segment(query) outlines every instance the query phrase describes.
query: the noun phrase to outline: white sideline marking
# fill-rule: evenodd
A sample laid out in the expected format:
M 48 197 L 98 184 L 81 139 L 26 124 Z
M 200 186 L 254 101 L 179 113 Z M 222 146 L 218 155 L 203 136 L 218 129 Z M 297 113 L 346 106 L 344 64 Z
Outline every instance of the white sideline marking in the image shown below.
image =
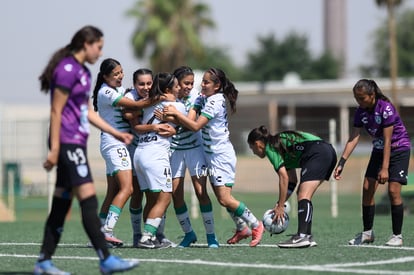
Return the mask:
M 414 247 L 410 247 L 404 246 L 400 247 L 396 247 L 381 245 L 376 246 L 376 245 L 369 244 L 367 245 L 338 245 L 341 247 L 346 247 L 354 249 L 363 248 L 385 249 L 402 250 L 414 250 Z M 4 242 L 0 244 L 0 246 L 41 246 L 41 243 L 10 243 Z M 59 243 L 58 246 L 67 247 L 87 247 L 87 242 L 83 243 L 85 244 L 79 243 Z M 245 244 L 220 244 L 220 247 L 247 247 L 250 245 L 247 243 Z M 258 248 L 259 247 L 278 248 L 277 244 L 271 245 L 273 244 L 259 244 Z M 207 244 L 198 243 L 190 245 L 193 247 L 206 248 Z M 120 249 L 132 247 L 132 243 L 124 243 L 124 246 Z M 308 248 L 311 249 L 313 248 Z
M 337 264 L 313 265 L 299 266 L 262 264 L 240 263 L 223 262 L 207 261 L 199 259 L 189 260 L 183 260 L 149 259 L 137 259 L 141 262 L 173 263 L 178 263 L 198 265 L 219 266 L 262 269 L 287 270 L 320 271 L 318 272 L 336 272 L 347 273 L 351 272 L 357 274 L 369 274 L 400 275 L 413 275 L 413 271 L 402 271 L 378 269 L 374 270 L 364 269 L 354 269 L 353 267 L 376 265 L 382 265 L 400 263 L 414 262 L 414 257 L 403 257 L 401 258 L 397 258 L 385 260 L 362 262 L 356 262 Z M 95 257 L 63 256 L 54 256 L 55 259 L 93 260 L 95 261 L 99 259 Z M 39 255 L 9 254 L 0 253 L 0 257 L 25 258 L 37 258 Z M 40 243 L 0 243 L 0 245 L 40 245 Z M 65 246 L 82 246 L 82 244 L 59 244 Z
M 414 250 L 414 247 L 403 247 L 405 246 L 400 247 L 396 247 L 381 245 L 373 245 L 368 244 L 366 245 L 340 245 L 343 247 L 358 248 L 368 248 L 385 249 L 402 250 Z
M 0 243 L 0 246 L 40 246 L 43 244 L 39 243 L 9 243 L 3 242 L 5 243 Z M 75 243 L 59 243 L 58 246 L 65 247 L 83 247 L 81 246 L 87 247 L 87 242 L 83 243 L 85 244 Z M 249 246 L 248 242 L 247 244 L 230 244 L 232 245 L 226 244 L 220 244 L 220 247 L 247 247 Z M 278 246 L 277 245 L 265 244 L 261 244 L 258 246 L 263 247 L 278 248 Z M 204 244 L 200 243 L 196 243 L 198 244 L 193 244 L 190 246 L 195 247 L 207 247 L 207 243 Z M 132 243 L 124 243 L 124 247 L 128 248 L 132 247 Z

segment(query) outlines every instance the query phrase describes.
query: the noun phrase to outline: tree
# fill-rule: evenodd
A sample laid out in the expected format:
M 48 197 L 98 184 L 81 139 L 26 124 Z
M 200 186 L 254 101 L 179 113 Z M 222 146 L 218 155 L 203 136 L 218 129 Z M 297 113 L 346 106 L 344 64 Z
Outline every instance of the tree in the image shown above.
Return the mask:
M 193 69 L 197 69 L 203 71 L 207 70 L 208 68 L 213 67 L 219 68 L 226 72 L 226 75 L 233 81 L 237 81 L 244 80 L 242 76 L 242 70 L 235 65 L 231 57 L 226 49 L 222 47 L 205 47 L 204 51 L 204 55 L 202 58 L 198 58 L 190 57 L 187 61 L 188 66 L 192 67 Z
M 189 56 L 202 58 L 204 54 L 204 48 L 200 39 L 200 32 L 206 28 L 214 28 L 214 23 L 209 17 L 209 7 L 203 4 L 199 3 L 194 4 L 191 0 L 141 0 L 136 2 L 134 7 L 128 11 L 128 15 L 137 18 L 137 26 L 133 34 L 132 41 L 135 57 L 140 58 L 149 57 L 151 68 L 155 71 L 171 71 L 177 67 L 186 64 Z
M 409 77 L 413 75 L 414 67 L 414 55 L 412 50 L 414 47 L 414 34 L 412 30 L 414 27 L 414 10 L 404 10 L 403 12 L 396 15 L 396 38 L 397 52 L 398 74 L 403 77 Z M 390 47 L 389 43 L 383 43 L 389 38 L 387 21 L 377 28 L 374 34 L 374 40 L 372 46 L 372 51 L 374 59 L 373 65 L 361 66 L 361 72 L 366 75 L 370 76 L 389 77 L 390 75 Z
M 308 40 L 306 36 L 293 32 L 288 34 L 284 41 L 279 42 L 272 33 L 265 37 L 258 37 L 259 51 L 248 53 L 248 61 L 245 70 L 245 80 L 263 81 L 276 80 L 282 80 L 287 73 L 292 72 L 298 73 L 302 79 L 333 79 L 337 78 L 339 67 L 339 63 L 329 52 L 323 53 L 321 57 L 313 59 L 308 48 Z
M 388 27 L 389 37 L 390 67 L 391 89 L 392 99 L 398 110 L 396 85 L 396 81 L 398 72 L 397 51 L 396 34 L 395 22 L 394 7 L 401 4 L 402 0 L 376 0 L 378 6 L 385 5 L 387 6 L 388 16 Z

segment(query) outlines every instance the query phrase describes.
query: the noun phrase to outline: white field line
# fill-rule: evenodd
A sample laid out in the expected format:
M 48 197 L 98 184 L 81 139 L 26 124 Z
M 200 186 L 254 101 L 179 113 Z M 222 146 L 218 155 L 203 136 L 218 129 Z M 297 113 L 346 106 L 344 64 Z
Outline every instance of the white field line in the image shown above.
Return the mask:
M 357 269 L 352 267 L 387 265 L 390 264 L 414 262 L 414 256 L 412 257 L 405 257 L 383 260 L 363 262 L 354 262 L 338 264 L 314 265 L 299 266 L 285 265 L 281 265 L 242 263 L 221 262 L 207 261 L 199 259 L 187 260 L 172 259 L 168 260 L 164 259 L 146 259 L 144 258 L 138 260 L 141 262 L 173 263 L 215 266 L 236 267 L 254 269 L 292 270 L 297 270 L 321 272 L 353 273 L 358 274 L 366 274 L 413 275 L 414 271 L 402 271 L 378 269 L 373 270 L 367 269 Z M 97 257 L 60 256 L 54 256 L 54 259 L 92 260 L 96 261 Z M 39 255 L 8 254 L 0 253 L 0 257 L 23 258 L 37 258 Z M 0 243 L 0 245 L 41 245 L 38 243 L 28 243 L 24 244 L 20 243 Z M 82 244 L 62 244 L 62 246 L 82 246 Z M 363 246 L 373 248 L 376 246 Z
M 361 245 L 357 246 L 349 245 L 338 245 L 341 247 L 347 247 L 352 249 L 365 248 L 380 249 L 403 250 L 414 250 L 414 247 L 394 247 L 381 245 L 375 246 L 377 245 Z M 27 243 L 21 243 L 5 242 L 1 242 L 0 246 L 41 246 L 41 243 L 33 243 L 35 242 Z M 84 246 L 87 247 L 87 242 L 83 243 L 59 243 L 59 246 L 66 247 L 80 247 Z M 220 244 L 220 247 L 245 247 L 250 246 L 247 244 Z M 259 244 L 259 247 L 278 248 L 277 244 Z M 193 247 L 207 247 L 207 244 L 199 243 L 190 245 Z M 124 247 L 128 248 L 133 245 L 130 243 L 124 243 Z

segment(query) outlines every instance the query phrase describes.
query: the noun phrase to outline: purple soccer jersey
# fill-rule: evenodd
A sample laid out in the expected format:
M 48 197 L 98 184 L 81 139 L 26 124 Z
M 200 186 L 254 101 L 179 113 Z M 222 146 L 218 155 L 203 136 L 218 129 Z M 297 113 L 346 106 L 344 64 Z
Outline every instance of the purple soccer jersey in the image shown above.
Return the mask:
M 88 68 L 77 62 L 72 55 L 61 60 L 54 70 L 51 92 L 51 100 L 53 100 L 54 92 L 54 88 L 59 88 L 69 93 L 69 97 L 62 113 L 61 129 L 60 134 L 60 143 L 86 145 L 89 134 L 89 128 L 88 113 L 91 82 L 91 74 Z
M 378 99 L 374 109 L 372 112 L 359 108 L 356 110 L 354 118 L 354 126 L 359 128 L 364 127 L 370 136 L 373 137 L 373 151 L 382 151 L 384 147 L 383 142 L 383 129 L 392 126 L 394 127 L 391 139 L 391 151 L 398 151 L 409 150 L 411 146 L 410 140 L 406 129 L 400 117 L 391 103 L 380 99 Z

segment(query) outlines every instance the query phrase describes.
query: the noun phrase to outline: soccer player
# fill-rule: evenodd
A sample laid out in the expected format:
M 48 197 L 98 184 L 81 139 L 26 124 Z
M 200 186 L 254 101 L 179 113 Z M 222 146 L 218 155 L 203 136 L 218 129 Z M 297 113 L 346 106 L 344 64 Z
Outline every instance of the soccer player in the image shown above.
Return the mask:
M 206 232 L 207 243 L 209 248 L 217 248 L 219 245 L 214 232 L 214 220 L 211 201 L 207 192 L 207 188 L 206 184 L 207 178 L 205 173 L 207 166 L 202 146 L 201 133 L 200 131 L 193 132 L 181 126 L 178 129 L 177 134 L 172 137 L 171 146 L 171 154 L 170 159 L 172 172 L 173 186 L 173 193 L 172 195 L 175 213 L 181 227 L 185 234 L 184 239 L 179 243 L 178 247 L 188 247 L 193 243 L 197 241 L 197 237 L 192 227 L 186 203 L 184 199 L 184 179 L 187 168 L 191 179 L 198 201 Z M 185 105 L 187 114 L 191 108 L 195 100 L 199 95 L 199 90 L 193 89 L 194 83 L 194 72 L 190 67 L 182 66 L 175 70 L 173 74 L 177 77 L 180 88 L 177 99 Z
M 98 202 L 88 162 L 86 149 L 89 132 L 89 122 L 104 132 L 109 133 L 124 143 L 130 143 L 133 135 L 118 131 L 105 122 L 91 109 L 89 104 L 91 81 L 91 74 L 85 63 L 94 64 L 102 54 L 103 40 L 103 33 L 97 28 L 93 26 L 85 26 L 76 32 L 68 45 L 55 52 L 40 76 L 41 90 L 48 94 L 50 90 L 51 102 L 49 140 L 49 152 L 43 167 L 48 171 L 57 166 L 56 184 L 52 202 L 51 210 L 45 225 L 43 240 L 39 257 L 32 272 L 36 275 L 45 274 L 55 274 L 66 275 L 71 273 L 56 268 L 51 259 L 58 245 L 64 225 L 65 218 L 72 204 L 73 196 L 76 196 L 79 201 L 83 226 L 100 260 L 100 269 L 103 274 L 108 274 L 125 271 L 138 266 L 138 261 L 127 261 L 111 255 L 107 247 L 104 235 L 101 231 L 101 224 L 97 215 Z
M 363 127 L 373 139 L 372 143 L 373 147 L 368 165 L 366 169 L 363 185 L 362 208 L 363 231 L 354 238 L 349 241 L 349 245 L 360 245 L 374 242 L 375 237 L 373 230 L 373 226 L 375 211 L 375 203 L 374 196 L 379 184 L 384 184 L 388 181 L 388 191 L 391 207 L 392 229 L 392 235 L 385 245 L 390 246 L 403 246 L 402 229 L 404 212 L 403 203 L 401 196 L 401 186 L 407 184 L 407 176 L 409 164 L 411 144 L 407 131 L 397 111 L 394 106 L 390 101 L 381 91 L 375 81 L 366 79 L 361 79 L 353 86 L 353 94 L 355 99 L 359 106 L 355 112 L 353 131 L 346 144 L 344 150 L 336 168 L 334 176 L 338 180 L 340 179 L 345 163 L 359 142 L 360 132 Z
M 130 155 L 126 144 L 120 141 L 107 132 L 100 135 L 101 141 L 100 150 L 106 164 L 107 190 L 105 198 L 100 211 L 100 217 L 103 221 L 103 230 L 108 244 L 115 246 L 122 246 L 124 242 L 114 236 L 114 229 L 125 204 L 130 197 L 133 191 L 132 178 L 132 159 Z M 101 117 L 114 128 L 122 132 L 131 132 L 129 122 L 123 118 L 122 113 L 122 108 L 129 108 L 137 110 L 145 106 L 149 101 L 134 101 L 124 96 L 125 90 L 122 86 L 122 82 L 124 75 L 120 62 L 112 58 L 107 58 L 101 63 L 96 84 L 93 93 L 93 102 L 94 110 L 99 112 L 100 117 Z
M 132 228 L 133 230 L 133 247 L 137 247 L 138 243 L 142 236 L 141 223 L 143 216 L 142 204 L 143 198 L 143 193 L 140 188 L 133 161 L 133 157 L 138 143 L 138 133 L 133 130 L 134 139 L 128 147 L 129 153 L 132 158 L 133 174 L 133 192 L 131 196 L 129 209 Z M 153 83 L 153 74 L 150 69 L 140 68 L 133 73 L 133 89 L 127 89 L 125 96 L 135 101 L 143 100 L 148 98 L 148 95 Z M 124 108 L 123 111 L 123 117 L 129 121 L 130 125 L 140 124 L 142 117 L 142 110 L 138 112 L 130 109 Z M 164 234 L 165 220 L 165 214 L 158 228 L 156 236 L 157 240 L 165 247 L 176 246 L 173 242 L 166 238 Z M 144 217 L 145 219 L 148 213 L 144 213 Z
M 229 139 L 227 108 L 226 104 L 228 103 L 233 113 L 236 111 L 236 104 L 238 91 L 222 70 L 215 68 L 210 68 L 204 73 L 201 86 L 201 91 L 202 95 L 198 97 L 194 106 L 190 112 L 200 112 L 199 116 L 186 115 L 178 111 L 172 106 L 166 106 L 163 113 L 167 116 L 173 116 L 179 124 L 193 131 L 202 131 L 203 146 L 208 166 L 208 175 L 219 203 L 227 209 L 236 226 L 236 231 L 233 237 L 227 240 L 227 244 L 235 244 L 242 240 L 252 236 L 249 246 L 254 247 L 260 243 L 264 230 L 262 222 L 258 220 L 245 204 L 234 198 L 231 192 L 235 179 L 236 155 L 232 144 Z M 195 121 L 192 117 L 196 117 Z
M 165 102 L 161 102 L 152 106 L 143 109 L 143 115 L 140 123 L 133 126 L 138 133 L 138 144 L 134 154 L 134 165 L 141 190 L 145 192 L 146 200 L 144 211 L 145 224 L 141 239 L 138 242 L 137 247 L 150 249 L 164 247 L 162 243 L 156 238 L 156 234 L 171 200 L 172 192 L 172 179 L 169 155 L 170 145 L 170 137 L 177 133 L 172 123 L 164 123 L 155 117 L 154 111 L 163 108 Z M 181 112 L 185 112 L 185 108 L 183 104 L 175 101 L 177 95 L 180 88 L 177 80 L 174 75 L 167 73 L 159 73 L 155 75 L 153 83 L 148 95 L 149 99 L 154 101 L 166 94 L 170 94 L 174 96 L 174 101 L 167 103 L 174 104 Z M 169 127 L 165 131 L 162 127 Z
M 273 209 L 275 214 L 274 220 L 284 219 L 284 207 L 285 203 L 295 189 L 298 182 L 296 172 L 296 168 L 301 168 L 299 186 L 297 191 L 298 209 L 298 229 L 296 234 L 286 241 L 278 243 L 278 246 L 282 248 L 298 248 L 316 246 L 317 244 L 314 240 L 311 232 L 313 211 L 312 196 L 323 181 L 329 180 L 337 160 L 336 153 L 332 145 L 326 142 L 319 137 L 309 133 L 296 131 L 283 131 L 272 136 L 264 125 L 254 129 L 249 133 L 247 141 L 252 152 L 259 157 L 263 158 L 267 157 L 272 164 L 279 177 L 279 198 Z

